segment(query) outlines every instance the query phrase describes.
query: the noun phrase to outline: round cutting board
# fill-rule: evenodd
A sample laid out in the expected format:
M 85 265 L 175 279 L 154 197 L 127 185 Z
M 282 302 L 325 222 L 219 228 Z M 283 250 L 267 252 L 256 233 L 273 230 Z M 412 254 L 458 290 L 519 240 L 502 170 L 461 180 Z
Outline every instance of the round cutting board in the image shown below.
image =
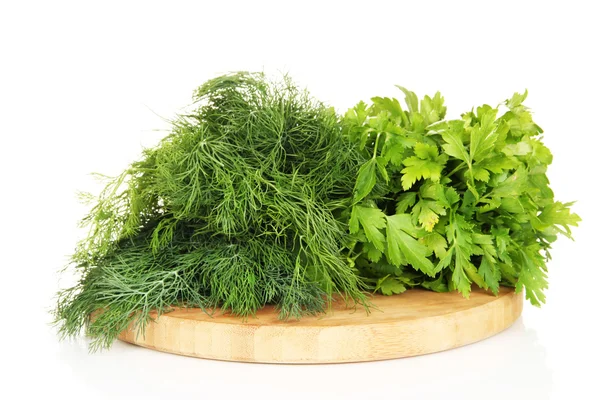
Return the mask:
M 280 321 L 273 307 L 267 307 L 245 321 L 237 317 L 215 313 L 211 317 L 199 309 L 178 309 L 162 315 L 147 325 L 144 336 L 128 329 L 118 337 L 124 341 L 156 350 L 189 356 L 211 359 L 250 362 L 277 363 L 339 363 L 391 359 L 437 352 L 465 345 L 487 338 L 509 327 L 522 314 L 523 296 L 510 288 L 501 288 L 498 296 L 475 289 L 467 300 L 457 293 L 438 293 L 414 289 L 400 295 L 388 296 L 374 295 L 371 300 L 374 307 L 369 314 L 361 307 L 347 308 L 343 301 L 335 302 L 329 312 L 323 315 L 303 317 L 299 320 Z

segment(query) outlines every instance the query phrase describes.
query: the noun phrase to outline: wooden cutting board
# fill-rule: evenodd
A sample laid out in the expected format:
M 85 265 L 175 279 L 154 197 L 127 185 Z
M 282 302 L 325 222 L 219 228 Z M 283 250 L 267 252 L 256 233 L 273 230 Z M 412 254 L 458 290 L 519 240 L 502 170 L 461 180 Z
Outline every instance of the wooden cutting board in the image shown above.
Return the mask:
M 211 316 L 198 309 L 179 309 L 162 315 L 146 327 L 145 335 L 138 335 L 130 329 L 121 334 L 120 340 L 156 350 L 201 358 L 236 361 L 272 363 L 339 363 L 391 359 L 419 355 L 451 349 L 485 339 L 509 327 L 522 314 L 523 296 L 510 288 L 502 288 L 498 296 L 479 290 L 474 290 L 468 300 L 457 293 L 438 293 L 414 289 L 400 295 L 388 296 L 375 295 L 371 302 L 376 308 L 368 314 L 362 307 L 347 308 L 343 302 L 336 302 L 326 315 L 305 317 L 299 320 L 280 321 L 273 307 L 266 308 L 244 322 L 240 318 L 216 313 Z

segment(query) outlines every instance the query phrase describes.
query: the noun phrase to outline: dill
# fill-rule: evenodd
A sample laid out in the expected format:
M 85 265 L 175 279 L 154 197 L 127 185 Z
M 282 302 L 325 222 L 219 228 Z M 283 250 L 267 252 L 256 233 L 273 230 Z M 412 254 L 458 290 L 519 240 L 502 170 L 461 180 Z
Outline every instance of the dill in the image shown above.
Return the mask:
M 60 291 L 54 314 L 61 336 L 73 336 L 84 330 L 93 339 L 91 349 L 109 347 L 119 333 L 131 324 L 143 331 L 152 311 L 167 312 L 174 306 L 199 307 L 210 313 L 217 308 L 247 318 L 267 304 L 275 304 L 282 319 L 324 312 L 338 293 L 344 301 L 365 305 L 364 284 L 341 253 L 347 238 L 347 226 L 339 216 L 351 206 L 354 183 L 359 166 L 365 161 L 356 146 L 345 140 L 335 111 L 315 100 L 285 77 L 280 81 L 270 81 L 261 73 L 234 73 L 210 80 L 195 91 L 193 111 L 177 117 L 172 123 L 172 131 L 157 147 L 144 150 L 143 156 L 120 175 L 109 180 L 81 224 L 90 232 L 76 247 L 71 264 L 81 276 L 76 286 Z

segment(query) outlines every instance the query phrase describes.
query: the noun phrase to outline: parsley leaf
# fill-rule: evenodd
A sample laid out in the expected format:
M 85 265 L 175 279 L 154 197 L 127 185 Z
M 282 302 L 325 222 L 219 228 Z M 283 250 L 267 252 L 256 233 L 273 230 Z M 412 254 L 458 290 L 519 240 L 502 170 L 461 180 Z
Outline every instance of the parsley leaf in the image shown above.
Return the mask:
M 414 238 L 418 235 L 417 230 L 412 223 L 411 218 L 409 214 L 398 214 L 387 217 L 387 236 L 388 254 L 391 264 L 400 265 L 402 259 L 400 252 L 414 268 L 423 272 L 428 275 L 433 276 L 434 272 L 434 268 L 433 264 L 427 257 L 431 254 L 431 250 Z
M 359 222 L 363 230 L 367 239 L 371 243 L 380 251 L 385 251 L 385 237 L 380 230 L 386 227 L 385 214 L 379 209 L 360 206 L 353 206 L 352 215 L 350 221 L 350 233 L 357 233 L 359 229 L 358 226 Z

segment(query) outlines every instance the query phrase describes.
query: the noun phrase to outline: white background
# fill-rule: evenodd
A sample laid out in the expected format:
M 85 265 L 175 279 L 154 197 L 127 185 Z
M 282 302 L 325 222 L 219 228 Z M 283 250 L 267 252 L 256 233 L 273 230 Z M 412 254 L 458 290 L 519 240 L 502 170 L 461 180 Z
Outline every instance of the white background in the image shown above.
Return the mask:
M 186 396 L 225 398 L 356 398 L 361 397 L 495 399 L 559 399 L 595 396 L 598 351 L 596 323 L 598 300 L 597 211 L 599 110 L 598 13 L 591 2 L 465 1 L 383 2 L 370 0 L 336 2 L 323 0 L 288 2 L 98 2 L 0 2 L 0 272 L 2 367 L 0 395 L 4 400 L 37 397 L 69 399 L 182 398 Z M 528 305 L 514 327 L 487 341 L 444 353 L 394 361 L 330 366 L 278 366 L 229 363 L 180 357 L 117 343 L 110 351 L 89 355 L 85 341 L 59 342 L 47 324 L 53 296 L 59 286 L 71 284 L 72 277 L 57 274 L 81 233 L 75 226 L 86 210 L 77 203 L 75 191 L 97 188 L 88 172 L 118 173 L 139 155 L 141 147 L 154 144 L 168 126 L 165 120 L 190 102 L 192 90 L 208 78 L 233 70 L 264 70 L 270 73 L 289 72 L 301 86 L 309 86 L 314 95 L 343 111 L 359 100 L 378 95 L 401 96 L 393 84 L 401 84 L 420 94 L 443 91 L 451 118 L 484 101 L 494 105 L 518 91 L 529 88 L 528 104 L 535 113 L 535 119 L 546 131 L 545 141 L 555 156 L 549 175 L 558 200 L 579 200 L 574 208 L 584 220 L 575 233 L 576 241 L 560 240 L 554 247 L 547 304 L 539 310 Z

